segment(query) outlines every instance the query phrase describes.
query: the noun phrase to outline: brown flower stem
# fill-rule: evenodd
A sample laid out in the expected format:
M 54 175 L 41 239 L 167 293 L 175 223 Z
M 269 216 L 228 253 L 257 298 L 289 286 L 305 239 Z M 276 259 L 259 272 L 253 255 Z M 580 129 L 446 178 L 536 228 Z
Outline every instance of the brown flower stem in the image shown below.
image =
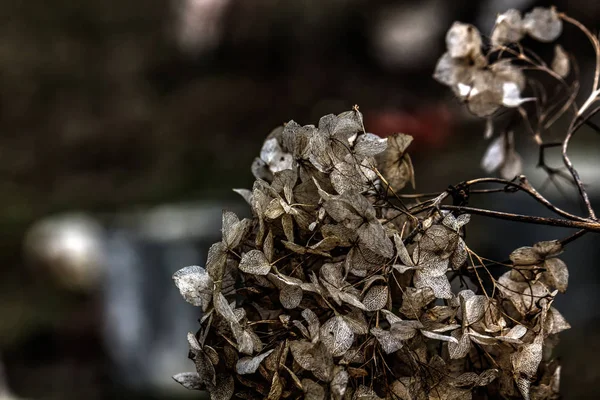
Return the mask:
M 447 210 L 456 211 L 478 215 L 486 216 L 494 218 L 541 225 L 570 228 L 583 229 L 594 232 L 600 232 L 600 223 L 593 221 L 575 221 L 563 219 L 540 217 L 489 210 L 464 206 L 440 205 L 439 208 L 443 210 Z
M 560 240 L 559 241 L 563 247 L 579 238 L 587 233 L 588 231 L 584 229 L 582 229 L 571 235 Z
M 468 181 L 463 184 L 469 186 L 484 183 L 499 183 L 504 185 L 526 193 L 531 197 L 551 211 L 568 219 L 576 221 L 589 222 L 589 220 L 585 218 L 569 213 L 555 206 L 530 185 L 526 177 L 522 175 L 519 178 L 519 183 L 499 178 L 481 178 Z
M 578 188 L 581 197 L 588 211 L 589 217 L 596 220 L 596 216 L 592 206 L 587 192 L 577 170 L 574 167 L 567 153 L 569 143 L 576 131 L 576 129 L 573 129 L 576 119 L 574 119 L 572 124 L 563 142 L 562 149 L 562 155 L 563 161 L 565 165 L 571 174 Z

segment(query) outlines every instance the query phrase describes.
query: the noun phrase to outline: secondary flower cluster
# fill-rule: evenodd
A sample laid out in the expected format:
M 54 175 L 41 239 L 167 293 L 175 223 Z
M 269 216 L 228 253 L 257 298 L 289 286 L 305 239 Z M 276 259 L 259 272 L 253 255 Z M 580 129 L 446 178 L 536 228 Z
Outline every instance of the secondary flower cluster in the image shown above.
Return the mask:
M 458 399 L 510 397 L 521 394 L 525 397 L 552 398 L 557 394 L 560 369 L 545 350 L 551 349 L 554 335 L 569 326 L 552 304 L 556 291 L 567 289 L 567 267 L 556 257 L 561 250 L 559 242 L 545 242 L 513 252 L 514 268 L 492 283 L 494 291 L 474 283 L 486 267 L 473 262 L 475 256 L 464 241 L 464 231 L 470 215 L 442 212 L 433 207 L 415 211 L 395 194 L 414 178 L 411 161 L 405 151 L 412 138 L 400 134 L 384 139 L 364 131 L 361 113 L 356 108 L 350 112 L 322 117 L 317 126 L 301 126 L 292 121 L 269 135 L 252 169 L 257 178 L 252 190 L 238 190 L 252 207 L 253 218 L 241 220 L 232 212 L 223 212 L 222 240 L 210 247 L 206 265 L 183 268 L 172 276 L 185 300 L 202 309 L 199 332 L 187 335 L 196 371 L 178 374 L 173 378 L 189 389 L 207 390 L 213 400 L 244 399 Z
M 520 42 L 526 35 L 540 42 L 552 42 L 562 34 L 563 22 L 559 13 L 553 8 L 544 8 L 538 7 L 523 16 L 518 10 L 511 9 L 498 16 L 488 44 L 484 44 L 480 33 L 476 27 L 465 23 L 455 22 L 447 33 L 446 38 L 447 50 L 438 61 L 433 77 L 441 83 L 450 87 L 458 98 L 463 101 L 474 115 L 487 118 L 486 139 L 493 135 L 493 116 L 505 108 L 516 108 L 527 102 L 539 102 L 537 97 L 521 97 L 528 84 L 523 69 L 536 69 L 544 71 L 565 86 L 564 80 L 570 73 L 570 58 L 560 45 L 556 45 L 554 59 L 549 67 L 532 52 L 524 49 Z M 507 131 L 491 143 L 481 165 L 488 174 L 497 170 L 504 179 L 511 179 L 521 173 L 522 167 L 521 157 L 515 150 L 511 132 Z M 541 132 L 537 132 L 539 144 Z
M 473 25 L 455 22 L 446 35 L 447 51 L 439 60 L 434 73 L 435 79 L 451 88 L 460 99 L 466 102 L 471 112 L 476 115 L 486 117 L 492 115 L 502 107 L 517 107 L 533 98 L 521 98 L 521 92 L 525 89 L 526 79 L 521 69 L 508 58 L 498 58 L 493 64 L 489 62 L 492 54 L 505 51 L 507 46 L 518 42 L 527 34 L 534 39 L 544 42 L 554 41 L 562 33 L 562 21 L 554 8 L 536 8 L 522 18 L 519 11 L 512 9 L 498 16 L 491 37 L 491 49 L 485 56 L 482 51 L 483 42 L 480 33 Z M 564 75 L 568 74 L 568 59 L 561 48 L 557 47 L 558 60 L 554 64 L 558 73 Z

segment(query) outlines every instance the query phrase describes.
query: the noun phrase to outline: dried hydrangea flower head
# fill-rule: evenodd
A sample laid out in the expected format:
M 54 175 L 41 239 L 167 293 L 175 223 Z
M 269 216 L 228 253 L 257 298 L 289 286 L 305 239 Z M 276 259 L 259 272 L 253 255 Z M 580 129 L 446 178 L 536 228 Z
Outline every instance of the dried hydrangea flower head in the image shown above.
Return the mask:
M 302 126 L 292 121 L 270 134 L 251 170 L 257 178 L 251 191 L 239 190 L 252 209 L 253 218 L 240 220 L 233 212 L 223 212 L 222 240 L 210 247 L 206 265 L 185 267 L 172 276 L 184 299 L 201 309 L 199 332 L 187 335 L 196 371 L 177 374 L 174 379 L 189 389 L 207 390 L 212 400 L 245 399 L 463 399 L 534 394 L 549 399 L 557 393 L 558 365 L 543 356 L 551 346 L 552 336 L 569 326 L 552 304 L 557 291 L 565 291 L 568 277 L 565 264 L 557 258 L 562 249 L 559 242 L 543 243 L 513 252 L 514 267 L 499 279 L 493 292 L 476 283 L 479 271 L 487 268 L 467 245 L 464 234 L 470 215 L 439 210 L 435 205 L 419 210 L 423 203 L 408 203 L 397 194 L 409 183 L 414 186 L 414 173 L 407 150 L 412 138 L 400 133 L 385 139 L 364 131 L 361 113 L 357 109 L 338 115 L 326 115 L 315 125 Z M 462 50 L 466 57 L 478 57 L 479 44 Z M 479 35 L 462 26 L 456 29 L 458 35 Z M 457 290 L 459 280 L 468 285 Z

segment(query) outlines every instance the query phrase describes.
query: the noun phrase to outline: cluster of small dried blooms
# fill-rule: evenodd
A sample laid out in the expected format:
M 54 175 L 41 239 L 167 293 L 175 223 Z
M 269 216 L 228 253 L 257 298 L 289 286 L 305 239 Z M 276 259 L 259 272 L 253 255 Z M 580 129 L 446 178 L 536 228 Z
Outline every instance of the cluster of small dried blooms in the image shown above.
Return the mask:
M 556 294 L 567 288 L 568 270 L 558 257 L 563 247 L 556 240 L 514 250 L 507 272 L 494 280 L 483 260 L 466 246 L 464 231 L 470 215 L 440 211 L 435 205 L 442 197 L 424 203 L 403 201 L 397 192 L 415 181 L 407 148 L 413 138 L 400 133 L 385 139 L 364 131 L 362 116 L 356 107 L 350 112 L 322 117 L 317 126 L 301 126 L 292 121 L 270 134 L 252 168 L 256 180 L 252 190 L 237 190 L 252 207 L 253 219 L 240 219 L 232 212 L 223 212 L 222 240 L 210 247 L 206 267 L 190 266 L 175 272 L 173 279 L 186 301 L 202 309 L 199 332 L 187 335 L 196 371 L 177 374 L 174 379 L 189 389 L 207 390 L 213 400 L 241 399 L 371 399 L 459 399 L 509 397 L 556 398 L 558 391 L 560 368 L 551 355 L 557 333 L 570 326 L 552 304 Z
M 511 9 L 498 16 L 488 43 L 484 44 L 479 31 L 472 25 L 455 22 L 447 33 L 446 40 L 447 50 L 439 60 L 434 73 L 434 79 L 452 88 L 457 97 L 466 103 L 468 108 L 474 115 L 487 118 L 486 140 L 493 136 L 493 117 L 500 111 L 507 108 L 519 108 L 523 103 L 540 101 L 538 96 L 524 98 L 520 97 L 528 84 L 523 69 L 543 71 L 566 86 L 564 80 L 571 72 L 569 56 L 559 44 L 555 45 L 554 58 L 549 68 L 537 55 L 521 46 L 520 41 L 526 36 L 544 43 L 555 41 L 562 34 L 563 24 L 561 16 L 554 8 L 536 8 L 523 16 L 518 10 Z M 522 163 L 520 155 L 515 151 L 512 132 L 507 132 L 492 141 L 482 161 L 482 166 L 487 173 L 497 171 L 506 179 L 511 179 L 522 172 Z

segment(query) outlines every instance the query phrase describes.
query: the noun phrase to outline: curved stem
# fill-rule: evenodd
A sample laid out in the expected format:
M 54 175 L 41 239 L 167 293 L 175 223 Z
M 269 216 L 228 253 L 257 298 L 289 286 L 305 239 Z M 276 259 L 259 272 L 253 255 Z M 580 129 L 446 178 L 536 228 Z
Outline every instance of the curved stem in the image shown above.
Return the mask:
M 596 216 L 590 201 L 589 197 L 582 181 L 577 170 L 574 167 L 567 153 L 569 143 L 576 131 L 576 129 L 573 129 L 576 119 L 573 121 L 563 142 L 562 149 L 562 155 L 563 161 L 565 165 L 571 174 L 578 188 L 581 197 L 588 211 L 589 217 L 596 220 Z
M 478 215 L 486 216 L 494 218 L 542 225 L 560 227 L 582 229 L 594 232 L 600 232 L 600 223 L 593 221 L 574 221 L 563 219 L 540 217 L 496 211 L 464 206 L 440 205 L 439 208 L 443 210 L 447 210 L 456 211 Z
M 470 186 L 481 183 L 500 183 L 509 187 L 511 187 L 524 192 L 544 206 L 549 209 L 549 210 L 570 220 L 591 222 L 585 218 L 569 213 L 555 206 L 532 187 L 525 176 L 519 176 L 520 184 L 500 178 L 480 178 L 465 182 L 466 186 Z
M 559 13 L 559 17 L 565 21 L 575 26 L 583 32 L 587 37 L 593 46 L 596 57 L 596 66 L 594 76 L 593 91 L 597 91 L 600 79 L 600 43 L 596 36 L 591 33 L 585 26 L 578 21 L 574 19 L 563 13 Z

